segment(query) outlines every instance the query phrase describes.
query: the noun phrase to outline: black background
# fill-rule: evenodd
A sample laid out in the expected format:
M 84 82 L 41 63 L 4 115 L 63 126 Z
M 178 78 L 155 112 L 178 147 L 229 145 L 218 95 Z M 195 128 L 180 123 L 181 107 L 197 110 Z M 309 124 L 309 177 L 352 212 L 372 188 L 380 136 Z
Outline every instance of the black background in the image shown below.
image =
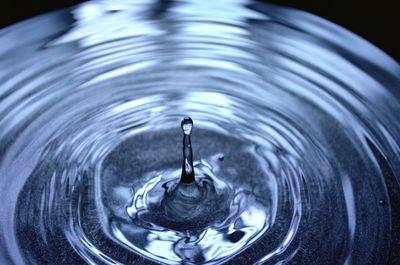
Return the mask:
M 344 2 L 321 0 L 307 1 L 272 0 L 267 2 L 293 7 L 304 10 L 322 17 L 342 26 L 359 35 L 368 40 L 383 50 L 399 62 L 400 62 L 400 11 L 397 7 L 396 1 L 348 1 Z M 0 28 L 13 24 L 17 22 L 43 13 L 77 4 L 84 1 L 74 0 L 13 0 L 6 3 L 0 4 Z

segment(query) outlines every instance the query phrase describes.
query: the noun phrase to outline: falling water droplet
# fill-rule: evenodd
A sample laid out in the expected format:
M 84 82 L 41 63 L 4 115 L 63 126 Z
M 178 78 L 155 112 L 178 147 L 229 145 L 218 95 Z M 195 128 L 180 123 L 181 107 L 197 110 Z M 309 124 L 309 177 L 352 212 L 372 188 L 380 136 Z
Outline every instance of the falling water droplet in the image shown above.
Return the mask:
M 193 124 L 193 120 L 189 117 L 185 117 L 181 122 L 181 127 L 183 131 L 184 135 L 183 136 L 183 154 L 182 171 L 180 183 L 192 183 L 195 181 L 193 165 L 193 155 L 190 136 L 192 130 Z

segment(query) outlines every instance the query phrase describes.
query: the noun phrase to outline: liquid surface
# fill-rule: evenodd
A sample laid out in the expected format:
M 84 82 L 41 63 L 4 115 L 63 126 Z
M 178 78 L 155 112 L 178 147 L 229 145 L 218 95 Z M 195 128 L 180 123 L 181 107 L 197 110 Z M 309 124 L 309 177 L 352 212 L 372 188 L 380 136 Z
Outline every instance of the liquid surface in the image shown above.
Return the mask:
M 89 2 L 76 7 L 35 18 L 0 31 L 0 221 L 0 264 L 304 264 L 399 264 L 400 220 L 399 198 L 400 162 L 400 66 L 375 47 L 349 32 L 320 18 L 298 11 L 255 2 L 233 1 L 106 1 Z M 179 123 L 184 115 L 192 117 L 195 125 L 191 133 L 193 148 L 193 171 L 197 180 L 178 188 L 182 167 L 182 130 Z

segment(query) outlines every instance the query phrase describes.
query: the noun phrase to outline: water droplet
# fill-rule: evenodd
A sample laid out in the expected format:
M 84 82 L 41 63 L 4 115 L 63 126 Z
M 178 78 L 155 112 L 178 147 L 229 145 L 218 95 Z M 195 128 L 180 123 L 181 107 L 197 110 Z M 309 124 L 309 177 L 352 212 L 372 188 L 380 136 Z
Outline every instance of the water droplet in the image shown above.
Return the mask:
M 181 122 L 181 127 L 183 131 L 184 135 L 183 136 L 183 154 L 182 171 L 180 183 L 193 183 L 195 180 L 193 164 L 193 155 L 191 141 L 190 136 L 193 126 L 193 122 L 191 118 L 189 117 L 185 117 Z
M 193 126 L 193 122 L 191 118 L 189 117 L 185 117 L 181 122 L 181 127 L 185 135 L 190 135 L 191 133 L 191 131 Z

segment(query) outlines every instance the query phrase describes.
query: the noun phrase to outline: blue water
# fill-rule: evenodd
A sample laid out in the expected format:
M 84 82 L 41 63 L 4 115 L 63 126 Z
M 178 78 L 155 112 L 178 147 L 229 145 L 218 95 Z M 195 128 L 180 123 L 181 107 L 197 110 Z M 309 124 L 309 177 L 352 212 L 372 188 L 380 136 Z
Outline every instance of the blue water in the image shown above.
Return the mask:
M 301 11 L 251 1 L 124 1 L 98 0 L 31 19 L 0 31 L 0 201 L 0 264 L 330 264 L 398 264 L 400 249 L 400 65 L 371 44 L 344 29 L 325 20 Z M 189 115 L 194 121 L 192 136 L 194 172 L 201 192 L 188 188 L 176 199 L 172 193 L 181 177 L 182 159 L 182 134 L 180 120 Z M 200 202 L 184 201 L 186 194 L 196 194 Z M 174 199 L 161 204 L 166 193 Z

